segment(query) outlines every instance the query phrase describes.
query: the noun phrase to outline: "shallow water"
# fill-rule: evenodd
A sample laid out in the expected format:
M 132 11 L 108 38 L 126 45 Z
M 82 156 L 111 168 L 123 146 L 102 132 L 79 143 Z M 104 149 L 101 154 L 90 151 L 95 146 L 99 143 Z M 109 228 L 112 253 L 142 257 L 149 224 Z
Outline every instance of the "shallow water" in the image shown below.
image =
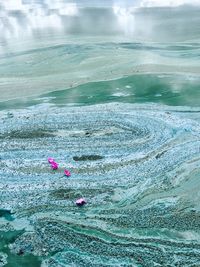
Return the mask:
M 70 6 L 70 14 L 58 16 L 62 23 L 57 25 L 57 29 L 45 26 L 46 21 L 26 8 L 22 11 L 6 13 L 10 27 L 6 28 L 1 36 L 0 63 L 0 245 L 0 266 L 43 266 L 194 266 L 200 266 L 200 207 L 199 203 L 200 147 L 200 94 L 199 57 L 200 53 L 198 20 L 198 7 L 154 8 L 142 8 L 133 10 L 130 4 L 121 9 L 111 8 L 108 1 L 106 8 L 94 6 L 89 8 L 91 4 L 88 0 L 84 7 L 78 2 L 78 13 Z M 51 170 L 47 161 L 48 156 L 54 157 L 59 164 L 59 169 L 55 171 Z M 88 203 L 82 207 L 76 207 L 75 202 L 78 197 L 85 197 Z M 59 14 L 63 8 L 55 7 L 44 16 Z M 12 39 L 9 34 L 12 27 L 13 16 L 18 18 Z M 69 178 L 62 176 L 65 167 L 70 169 L 72 174 Z M 191 30 L 184 19 L 186 14 L 191 16 Z M 35 26 L 31 16 L 35 16 L 42 21 Z M 91 25 L 93 21 L 97 21 L 95 30 Z M 145 17 L 147 23 L 146 27 L 142 22 Z M 22 30 L 26 18 L 27 27 Z

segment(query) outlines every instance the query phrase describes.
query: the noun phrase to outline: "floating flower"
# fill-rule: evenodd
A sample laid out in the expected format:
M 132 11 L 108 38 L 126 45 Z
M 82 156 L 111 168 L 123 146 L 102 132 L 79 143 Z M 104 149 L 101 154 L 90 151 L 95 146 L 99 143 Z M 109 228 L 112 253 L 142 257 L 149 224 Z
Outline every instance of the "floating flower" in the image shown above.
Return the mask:
M 71 174 L 69 170 L 65 169 L 64 172 L 65 176 L 69 177 L 70 175 L 71 177 Z
M 51 161 L 51 166 L 53 170 L 59 169 L 58 168 L 58 163 L 57 163 L 53 161 L 52 163 Z
M 75 202 L 77 206 L 82 206 L 87 203 L 85 199 L 83 198 L 79 198 L 81 199 L 76 200 L 76 202 Z
M 49 156 L 48 161 L 50 164 L 54 162 L 54 159 L 50 157 Z

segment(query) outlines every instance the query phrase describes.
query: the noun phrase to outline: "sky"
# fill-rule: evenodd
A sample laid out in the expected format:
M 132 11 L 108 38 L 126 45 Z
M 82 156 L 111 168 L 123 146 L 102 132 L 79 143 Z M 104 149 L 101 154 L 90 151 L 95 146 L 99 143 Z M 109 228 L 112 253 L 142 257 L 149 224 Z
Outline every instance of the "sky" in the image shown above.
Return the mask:
M 200 0 L 143 0 L 141 1 L 140 2 L 140 6 L 148 7 L 157 6 L 178 6 L 187 4 L 192 5 L 198 5 L 200 4 Z
M 97 5 L 104 6 L 121 5 L 119 6 L 129 5 L 141 7 L 171 6 L 171 7 L 183 5 L 187 4 L 192 5 L 200 5 L 200 0 L 5 0 L 0 0 L 0 7 L 2 6 L 6 8 L 8 10 L 22 10 L 28 7 L 39 4 L 46 5 L 52 8 L 67 3 L 71 4 L 86 5 Z
M 20 38 L 30 36 L 41 36 L 45 31 L 51 32 L 49 31 L 72 33 L 82 32 L 86 34 L 94 34 L 95 31 L 100 34 L 107 32 L 112 33 L 122 31 L 127 35 L 136 34 L 136 29 L 140 34 L 144 32 L 150 34 L 151 36 L 156 25 L 162 23 L 157 21 L 159 15 L 161 20 L 162 18 L 161 9 L 152 14 L 153 10 L 150 11 L 151 15 L 145 16 L 135 14 L 136 7 L 176 7 L 183 5 L 200 5 L 200 0 L 0 0 L 0 45 L 13 37 Z M 93 11 L 82 8 L 80 8 L 86 6 L 91 6 L 110 7 L 105 12 L 101 9 L 95 10 L 95 17 Z M 190 15 L 193 22 L 193 28 L 199 25 L 198 14 Z M 177 16 L 175 8 L 174 8 L 172 13 L 170 10 L 170 19 L 172 23 Z M 181 11 L 183 18 L 188 17 L 188 14 L 185 14 L 188 8 L 186 7 Z M 200 8 L 196 8 L 192 10 L 194 14 L 195 11 Z M 162 22 L 163 26 L 169 19 Z M 186 21 L 184 25 L 186 28 L 188 24 Z M 143 13 L 145 9 L 140 9 Z M 178 28 L 176 24 L 174 28 Z M 148 24 L 146 22 L 148 18 Z

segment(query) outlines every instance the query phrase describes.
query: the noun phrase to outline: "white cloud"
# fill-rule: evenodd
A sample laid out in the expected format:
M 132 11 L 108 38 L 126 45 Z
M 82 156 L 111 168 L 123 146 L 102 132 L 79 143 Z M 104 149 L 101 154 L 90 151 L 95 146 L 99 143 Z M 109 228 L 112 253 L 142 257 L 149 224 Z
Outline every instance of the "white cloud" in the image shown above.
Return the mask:
M 174 7 L 172 6 L 179 6 L 187 4 L 192 5 L 200 5 L 200 0 L 142 0 L 140 4 L 140 6 L 145 7 L 154 7 L 158 6 L 159 7 L 170 6 Z
M 115 5 L 117 6 L 113 6 L 113 11 L 116 16 L 120 27 L 125 33 L 125 34 L 129 35 L 133 32 L 134 26 L 134 20 L 133 9 L 131 8 L 125 8 Z
M 62 15 L 74 16 L 78 14 L 78 8 L 76 4 L 74 3 L 63 3 L 59 8 L 59 14 Z
M 24 5 L 23 5 L 21 0 L 13 0 L 15 1 L 11 0 L 6 0 L 8 1 L 0 1 L 0 3 L 4 6 L 6 10 L 22 10 L 24 9 Z

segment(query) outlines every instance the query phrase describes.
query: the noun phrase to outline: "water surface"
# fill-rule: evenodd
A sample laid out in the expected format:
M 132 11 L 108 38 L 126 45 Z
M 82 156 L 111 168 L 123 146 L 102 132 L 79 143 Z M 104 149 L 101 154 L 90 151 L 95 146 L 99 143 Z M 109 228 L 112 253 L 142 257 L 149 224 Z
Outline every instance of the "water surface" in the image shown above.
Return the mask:
M 200 80 L 199 7 L 188 7 L 136 8 L 131 5 L 113 5 L 109 2 L 93 5 L 88 0 L 84 5 L 78 2 L 66 6 L 66 1 L 53 5 L 39 1 L 32 8 L 28 0 L 20 8 L 0 2 L 4 28 L 0 38 L 0 234 L 0 266 L 14 267 L 19 266 L 56 266 L 200 266 L 200 208 L 199 204 L 200 146 Z M 48 156 L 54 157 L 59 163 L 59 170 L 52 171 L 47 161 Z M 83 207 L 76 207 L 75 200 L 80 197 L 85 197 L 88 203 Z M 72 174 L 70 178 L 63 176 L 64 167 L 70 169 Z M 185 17 L 191 17 L 189 24 Z

